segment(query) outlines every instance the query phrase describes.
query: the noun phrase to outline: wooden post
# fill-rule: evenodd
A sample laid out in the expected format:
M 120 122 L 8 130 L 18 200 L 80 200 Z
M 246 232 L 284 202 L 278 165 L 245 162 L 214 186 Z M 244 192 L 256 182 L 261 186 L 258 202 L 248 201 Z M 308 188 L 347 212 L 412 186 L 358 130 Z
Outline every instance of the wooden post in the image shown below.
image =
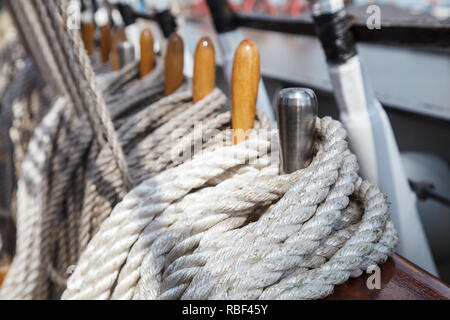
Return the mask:
M 109 23 L 106 24 L 100 28 L 100 41 L 101 57 L 101 61 L 102 63 L 106 63 L 108 62 L 110 58 L 111 48 L 111 28 Z
M 174 33 L 168 38 L 167 50 L 165 60 L 165 92 L 166 96 L 170 95 L 178 89 L 181 85 L 183 81 L 184 51 L 184 45 L 183 41 L 179 35 Z
M 152 33 L 149 29 L 145 29 L 141 32 L 140 41 L 140 51 L 141 55 L 140 66 L 140 77 L 142 78 L 151 72 L 154 67 L 155 63 L 154 44 L 154 39 Z
M 232 126 L 234 133 L 233 143 L 236 144 L 247 139 L 251 129 L 253 128 L 255 116 L 259 82 L 260 76 L 260 59 L 259 52 L 255 44 L 250 40 L 243 40 L 237 48 L 234 58 L 232 74 Z
M 83 42 L 88 56 L 92 56 L 94 52 L 95 48 L 95 31 L 96 27 L 94 21 L 89 21 L 91 22 L 86 22 L 81 24 L 81 33 Z
M 209 37 L 204 37 L 200 39 L 197 45 L 194 58 L 193 88 L 193 102 L 196 103 L 202 99 L 213 91 L 215 86 L 215 73 L 216 69 L 215 62 L 215 52 L 213 44 Z

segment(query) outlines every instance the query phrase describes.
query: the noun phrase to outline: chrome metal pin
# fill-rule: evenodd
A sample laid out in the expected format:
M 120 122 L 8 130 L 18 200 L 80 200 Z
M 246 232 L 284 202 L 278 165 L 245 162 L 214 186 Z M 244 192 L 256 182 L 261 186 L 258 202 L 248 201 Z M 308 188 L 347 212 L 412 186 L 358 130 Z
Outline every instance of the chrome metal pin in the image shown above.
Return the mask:
M 315 135 L 315 126 L 318 108 L 317 98 L 313 90 L 304 88 L 288 88 L 280 91 L 277 97 L 277 104 L 276 109 L 279 132 L 280 148 L 280 173 L 287 174 L 306 167 L 312 161 Z
M 126 41 L 119 43 L 117 48 L 118 52 L 119 62 L 121 68 L 135 60 L 135 52 L 134 47 L 130 42 Z

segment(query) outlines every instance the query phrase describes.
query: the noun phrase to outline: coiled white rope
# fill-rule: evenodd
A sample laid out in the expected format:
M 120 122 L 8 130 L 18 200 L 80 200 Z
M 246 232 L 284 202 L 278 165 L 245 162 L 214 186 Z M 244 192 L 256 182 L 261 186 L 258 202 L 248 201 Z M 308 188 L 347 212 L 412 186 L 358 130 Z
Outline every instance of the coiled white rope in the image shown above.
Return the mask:
M 387 199 L 377 188 L 357 177 L 358 166 L 355 158 L 348 149 L 345 130 L 339 122 L 326 118 L 318 120 L 317 133 L 320 138 L 316 156 L 309 167 L 289 175 L 277 175 L 277 167 L 264 165 L 257 167 L 245 166 L 251 159 L 268 157 L 259 150 L 270 150 L 269 141 L 261 137 L 254 131 L 246 143 L 206 152 L 179 166 L 168 170 L 144 182 L 133 190 L 117 205 L 84 251 L 63 295 L 65 299 L 145 298 L 149 299 L 284 298 L 321 298 L 331 293 L 335 284 L 345 282 L 351 274 L 356 275 L 369 263 L 383 263 L 396 245 L 396 233 L 389 219 Z M 239 167 L 248 169 L 235 172 L 213 188 L 207 182 Z

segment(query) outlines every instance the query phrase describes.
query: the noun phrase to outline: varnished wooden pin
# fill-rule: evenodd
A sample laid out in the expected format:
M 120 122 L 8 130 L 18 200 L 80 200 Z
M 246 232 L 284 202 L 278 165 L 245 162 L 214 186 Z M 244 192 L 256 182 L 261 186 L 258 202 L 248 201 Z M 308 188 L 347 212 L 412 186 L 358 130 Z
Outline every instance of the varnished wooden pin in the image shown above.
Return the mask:
M 84 22 L 81 23 L 81 33 L 83 42 L 88 56 L 90 56 L 94 53 L 95 47 L 95 30 L 96 26 L 93 20 L 92 21 L 88 21 Z
M 100 28 L 100 42 L 101 58 L 101 62 L 104 63 L 108 62 L 110 58 L 111 48 L 111 27 L 109 23 L 106 24 Z
M 260 80 L 260 57 L 259 52 L 255 44 L 250 40 L 243 40 L 238 47 L 235 53 L 232 74 L 232 86 L 231 90 L 232 100 L 232 126 L 234 133 L 233 143 L 236 144 L 246 140 L 251 129 L 253 128 L 255 116 L 259 82 Z
M 153 70 L 155 64 L 154 43 L 154 39 L 152 33 L 149 29 L 145 29 L 141 32 L 140 41 L 140 50 L 141 54 L 140 71 L 140 77 L 143 78 Z
M 204 37 L 200 39 L 197 45 L 194 58 L 193 88 L 193 102 L 196 103 L 202 99 L 213 91 L 215 86 L 215 73 L 216 69 L 215 64 L 215 52 L 213 44 L 209 37 Z
M 127 36 L 126 38 L 125 30 L 123 26 L 117 26 L 113 28 L 112 37 L 112 46 L 111 55 L 112 67 L 114 71 L 116 71 L 120 70 L 122 66 L 120 64 L 118 52 L 118 44 L 122 42 L 127 41 Z
M 184 52 L 184 45 L 183 41 L 179 35 L 174 33 L 168 38 L 167 50 L 165 60 L 165 92 L 166 96 L 171 94 L 177 90 L 181 85 L 183 81 Z

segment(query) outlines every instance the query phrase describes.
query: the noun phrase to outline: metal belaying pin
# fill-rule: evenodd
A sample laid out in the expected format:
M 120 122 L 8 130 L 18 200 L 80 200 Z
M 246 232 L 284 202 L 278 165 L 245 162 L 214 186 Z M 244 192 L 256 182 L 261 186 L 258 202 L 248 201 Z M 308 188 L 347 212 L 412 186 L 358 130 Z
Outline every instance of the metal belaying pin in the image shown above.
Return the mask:
M 288 88 L 280 91 L 277 97 L 276 115 L 279 131 L 280 149 L 280 170 L 282 174 L 287 174 L 306 167 L 311 162 L 313 155 L 313 149 L 315 137 L 315 126 L 318 108 L 317 98 L 313 90 L 304 88 Z
M 122 42 L 120 42 L 117 46 L 118 57 L 119 59 L 120 68 L 122 68 L 126 65 L 134 61 L 135 59 L 135 52 L 134 47 L 130 42 L 126 41 Z

